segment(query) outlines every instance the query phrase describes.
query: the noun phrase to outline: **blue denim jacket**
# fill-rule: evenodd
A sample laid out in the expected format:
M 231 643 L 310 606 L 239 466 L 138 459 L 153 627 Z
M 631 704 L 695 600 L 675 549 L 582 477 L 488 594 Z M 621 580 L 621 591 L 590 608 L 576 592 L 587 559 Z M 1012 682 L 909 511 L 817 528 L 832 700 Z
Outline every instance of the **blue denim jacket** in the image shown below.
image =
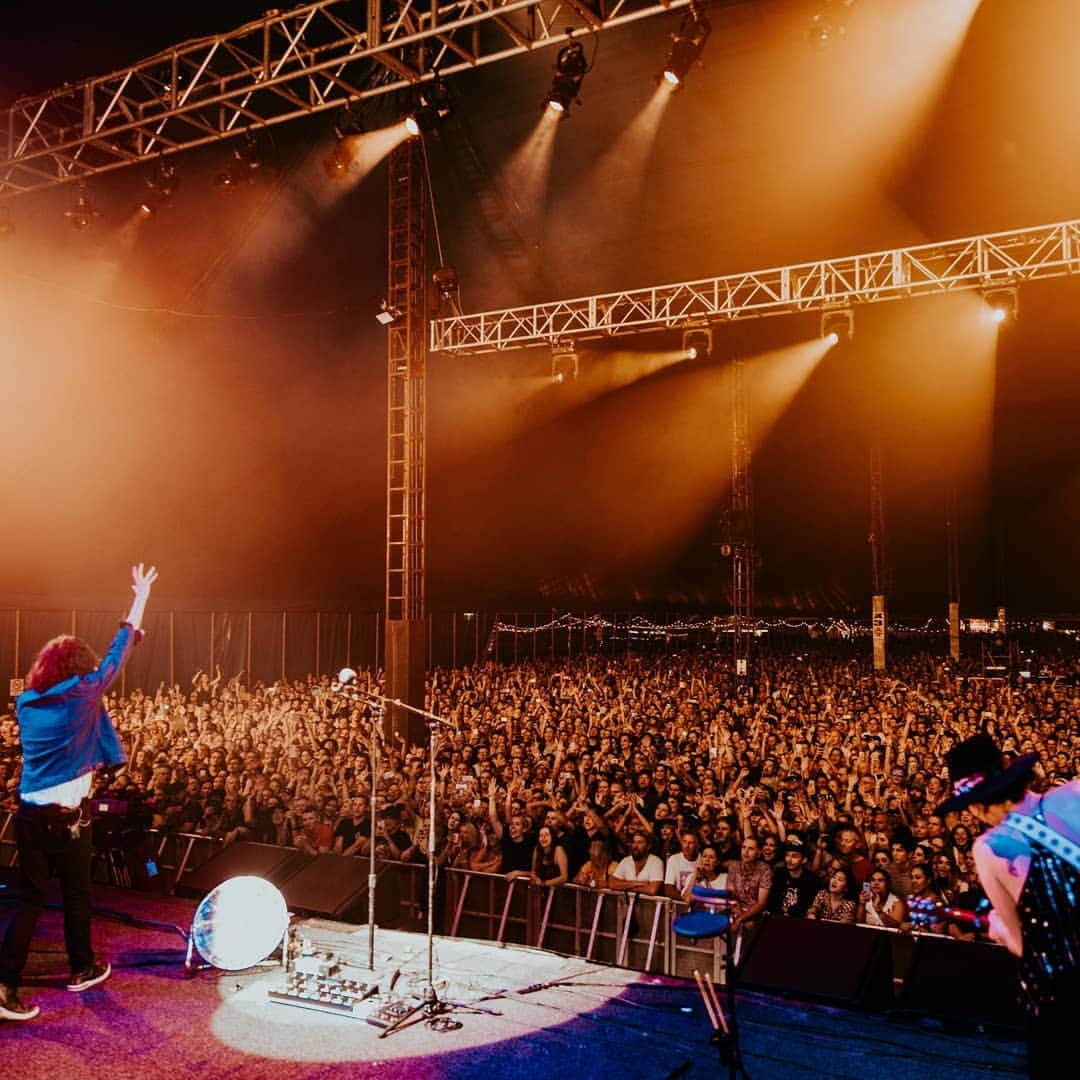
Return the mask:
M 16 703 L 23 757 L 20 794 L 30 793 L 78 778 L 101 766 L 122 763 L 127 760 L 116 731 L 102 702 L 103 697 L 117 677 L 133 645 L 141 636 L 129 624 L 123 623 L 97 669 L 87 675 L 71 677 L 42 691 L 28 690 L 18 696 Z

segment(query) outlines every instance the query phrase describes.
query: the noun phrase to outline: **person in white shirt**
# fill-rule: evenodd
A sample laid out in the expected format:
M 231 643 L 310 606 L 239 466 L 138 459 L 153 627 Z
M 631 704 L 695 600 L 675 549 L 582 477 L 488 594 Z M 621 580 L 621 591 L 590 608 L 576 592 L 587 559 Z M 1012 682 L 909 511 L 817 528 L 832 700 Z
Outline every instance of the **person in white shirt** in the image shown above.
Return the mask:
M 664 881 L 666 894 L 669 898 L 677 900 L 682 898 L 688 881 L 695 879 L 699 860 L 699 842 L 697 834 L 693 830 L 685 829 L 680 834 L 680 851 L 672 854 L 668 858 Z
M 611 888 L 644 893 L 648 895 L 657 895 L 664 880 L 664 865 L 658 856 L 650 853 L 648 835 L 642 831 L 635 831 L 631 837 L 631 853 L 620 861 L 609 883 Z

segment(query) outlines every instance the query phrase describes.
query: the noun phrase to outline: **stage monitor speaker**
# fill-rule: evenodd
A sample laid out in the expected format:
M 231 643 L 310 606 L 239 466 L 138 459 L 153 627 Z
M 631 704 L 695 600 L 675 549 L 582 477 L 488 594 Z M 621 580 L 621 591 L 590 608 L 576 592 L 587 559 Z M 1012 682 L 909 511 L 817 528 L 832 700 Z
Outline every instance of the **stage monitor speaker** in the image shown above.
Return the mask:
M 311 915 L 323 915 L 350 921 L 352 916 L 361 922 L 367 919 L 368 860 L 333 854 L 321 854 L 313 857 L 279 885 L 290 910 Z M 377 869 L 376 910 L 378 920 L 383 926 L 397 914 L 398 896 L 395 867 L 385 864 Z
M 901 993 L 899 1007 L 904 1012 L 963 1022 L 1020 1030 L 1026 1026 L 1025 1014 L 1016 1000 L 1019 978 L 1019 960 L 1003 947 L 983 942 L 967 942 L 934 935 L 918 935 L 915 941 L 913 960 Z
M 223 882 L 235 876 L 248 875 L 262 878 L 278 887 L 313 857 L 292 849 L 272 845 L 240 841 L 225 847 L 216 855 L 185 876 L 176 886 L 175 894 L 200 899 Z
M 889 935 L 864 927 L 798 918 L 769 916 L 748 945 L 737 976 L 737 986 L 787 993 L 797 997 L 843 1003 L 852 1007 L 871 1010 L 890 1009 L 895 1003 Z

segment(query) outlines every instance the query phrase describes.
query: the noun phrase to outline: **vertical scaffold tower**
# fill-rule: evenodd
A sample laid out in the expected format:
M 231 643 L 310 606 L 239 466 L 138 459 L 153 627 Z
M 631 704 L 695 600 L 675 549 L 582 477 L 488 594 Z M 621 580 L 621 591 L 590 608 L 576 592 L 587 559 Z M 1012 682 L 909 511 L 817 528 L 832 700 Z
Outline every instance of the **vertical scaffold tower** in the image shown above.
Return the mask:
M 753 495 L 751 471 L 751 447 L 745 381 L 745 360 L 740 354 L 733 362 L 732 397 L 732 471 L 730 533 L 732 560 L 733 644 L 736 676 L 743 677 L 750 675 L 751 649 L 753 638 L 755 552 L 753 522 Z
M 886 666 L 887 618 L 887 591 L 889 575 L 886 548 L 883 455 L 879 433 L 872 432 L 870 438 L 869 456 L 870 468 L 870 527 L 868 539 L 870 543 L 873 593 L 872 602 L 872 623 L 873 661 L 875 670 L 884 670 Z
M 426 654 L 425 557 L 426 392 L 427 324 L 425 249 L 426 185 L 422 138 L 411 138 L 391 152 L 389 166 L 388 291 L 388 359 L 386 575 L 385 694 L 420 709 L 424 707 Z M 421 718 L 396 707 L 383 713 L 387 733 L 406 732 L 409 744 L 425 741 Z

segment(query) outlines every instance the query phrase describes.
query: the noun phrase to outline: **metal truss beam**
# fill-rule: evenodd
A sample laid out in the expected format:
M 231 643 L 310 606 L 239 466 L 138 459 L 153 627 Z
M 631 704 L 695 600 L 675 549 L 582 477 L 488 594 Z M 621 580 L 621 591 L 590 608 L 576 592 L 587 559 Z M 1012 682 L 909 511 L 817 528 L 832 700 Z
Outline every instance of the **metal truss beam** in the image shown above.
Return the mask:
M 596 32 L 687 6 L 689 0 L 438 0 L 404 0 L 386 17 L 380 0 L 321 0 L 281 12 L 274 12 L 229 33 L 186 42 L 122 70 L 19 100 L 0 113 L 0 199 L 109 171 L 408 87 L 438 74 L 443 77 L 562 41 L 568 26 Z
M 1080 273 L 1080 219 L 1058 223 L 936 243 L 628 291 L 440 319 L 431 324 L 431 347 L 434 351 L 472 353 L 545 344 L 557 339 L 593 337 L 699 324 L 704 320 L 719 322 L 828 309 Z

